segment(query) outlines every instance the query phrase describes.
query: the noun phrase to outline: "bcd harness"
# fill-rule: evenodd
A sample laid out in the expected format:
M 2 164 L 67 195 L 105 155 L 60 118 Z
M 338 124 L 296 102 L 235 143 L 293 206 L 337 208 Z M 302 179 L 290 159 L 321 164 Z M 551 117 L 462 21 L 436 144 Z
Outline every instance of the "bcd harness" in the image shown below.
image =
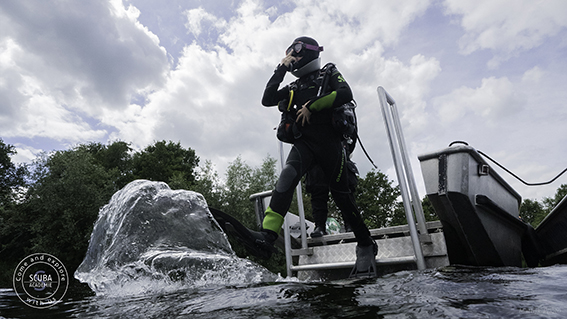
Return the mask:
M 279 125 L 277 129 L 277 138 L 281 141 L 287 143 L 292 143 L 297 139 L 301 137 L 301 133 L 296 124 L 296 111 L 293 105 L 294 92 L 300 90 L 306 89 L 315 83 L 318 88 L 317 98 L 324 95 L 327 89 L 328 83 L 333 73 L 336 69 L 334 63 L 327 63 L 319 72 L 317 77 L 311 81 L 300 83 L 299 79 L 289 84 L 289 98 L 281 101 L 277 106 L 282 113 L 282 117 Z M 335 130 L 341 134 L 343 140 L 348 146 L 349 155 L 354 149 L 357 141 L 358 141 L 366 156 L 374 167 L 377 168 L 365 149 L 358 135 L 357 119 L 355 109 L 357 105 L 355 99 L 337 107 L 332 109 L 332 124 Z
M 299 79 L 289 84 L 289 98 L 280 102 L 278 106 L 282 113 L 282 122 L 277 130 L 284 129 L 289 133 L 295 134 L 286 134 L 287 138 L 283 136 L 283 132 L 278 132 L 278 138 L 284 142 L 292 143 L 294 139 L 300 138 L 301 134 L 298 129 L 292 126 L 296 117 L 296 111 L 293 107 L 294 92 L 306 89 L 314 85 L 318 87 L 317 98 L 325 94 L 328 87 L 328 82 L 333 73 L 336 69 L 334 63 L 328 63 L 319 71 L 318 76 L 310 81 L 300 82 Z M 355 143 L 357 136 L 357 122 L 354 110 L 356 107 L 356 102 L 353 100 L 343 105 L 332 109 L 332 125 L 342 136 L 345 141 L 349 144 Z M 284 121 L 286 125 L 282 127 Z

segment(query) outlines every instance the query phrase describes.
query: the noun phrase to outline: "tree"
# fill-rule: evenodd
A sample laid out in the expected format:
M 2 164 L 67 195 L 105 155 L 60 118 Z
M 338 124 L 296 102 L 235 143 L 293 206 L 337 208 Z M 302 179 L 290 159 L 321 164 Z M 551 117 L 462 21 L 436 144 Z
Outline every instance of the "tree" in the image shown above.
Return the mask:
M 436 213 L 432 204 L 428 196 L 425 196 L 422 201 L 422 205 L 425 218 L 426 221 L 432 221 L 439 220 L 439 218 Z
M 14 268 L 8 263 L 15 263 L 32 253 L 42 252 L 59 256 L 71 272 L 80 264 L 86 251 L 94 222 L 97 218 L 99 209 L 108 202 L 115 190 L 111 175 L 101 166 L 90 152 L 88 147 L 77 147 L 71 150 L 54 152 L 50 155 L 42 154 L 30 166 L 29 183 L 25 197 L 7 213 L 0 234 L 2 242 L 1 260 L 10 261 L 0 267 L 4 270 Z
M 251 178 L 250 187 L 250 194 L 266 191 L 273 189 L 278 178 L 276 170 L 277 159 L 273 158 L 268 155 L 263 161 L 262 165 L 258 168 L 253 169 Z
M 223 198 L 223 210 L 225 210 L 234 217 L 239 220 L 248 227 L 254 226 L 254 216 L 253 211 L 248 199 L 248 196 L 252 174 L 252 168 L 242 160 L 239 155 L 233 162 L 229 163 L 226 173 L 226 180 L 222 198 Z
M 406 225 L 408 224 L 405 212 L 405 208 L 402 201 L 396 201 L 394 204 L 394 209 L 392 213 L 391 219 L 388 224 L 388 226 L 393 226 Z M 421 205 L 423 210 L 424 216 L 426 222 L 431 221 L 439 220 L 429 199 L 426 195 L 422 201 Z M 414 221 L 417 222 L 417 219 L 414 214 Z M 413 205 L 412 208 L 413 211 Z
M 11 155 L 17 154 L 13 146 L 5 144 L 0 137 L 0 284 L 11 282 L 11 277 L 13 274 L 14 262 L 20 255 L 19 250 L 10 250 L 10 245 L 14 242 L 19 242 L 21 243 L 26 241 L 26 227 L 20 222 L 18 214 L 14 209 L 17 203 L 14 195 L 19 192 L 17 191 L 25 186 L 24 178 L 28 168 L 24 165 L 16 166 L 11 159 Z
M 188 189 L 196 192 L 202 194 L 210 207 L 221 208 L 222 206 L 222 187 L 220 179 L 217 172 L 214 170 L 214 166 L 210 160 L 206 160 L 203 166 L 196 167 L 196 172 L 195 181 Z M 173 183 L 175 183 L 177 177 L 174 177 Z
M 229 164 L 226 173 L 226 181 L 222 193 L 221 200 L 222 204 L 220 209 L 239 220 L 246 226 L 252 229 L 256 228 L 256 221 L 254 205 L 250 200 L 250 196 L 255 193 L 273 189 L 277 180 L 276 167 L 276 160 L 267 155 L 262 164 L 259 168 L 252 168 L 238 156 L 234 161 Z M 260 259 L 249 255 L 244 247 L 238 242 L 229 237 L 232 248 L 239 257 L 243 258 L 247 257 L 262 265 L 271 271 L 277 273 L 284 273 L 286 269 L 285 256 L 283 253 L 279 253 L 273 254 L 269 260 Z
M 542 201 L 527 199 L 523 200 L 520 210 L 520 216 L 525 222 L 530 223 L 533 227 L 537 227 L 545 218 L 559 203 L 567 194 L 567 184 L 562 184 L 557 190 L 553 197 L 544 197 Z
M 12 203 L 15 188 L 19 187 L 24 185 L 24 176 L 26 172 L 25 166 L 16 166 L 11 159 L 11 155 L 15 155 L 16 151 L 12 145 L 6 145 L 0 137 L 0 210 L 3 210 L 4 208 Z
M 390 220 L 386 222 L 386 227 L 403 225 L 407 225 L 408 224 L 405 211 L 405 208 L 402 201 L 397 201 L 393 203 L 393 211 L 392 209 Z M 413 219 L 417 222 L 415 218 Z
M 104 145 L 100 143 L 93 143 L 80 145 L 75 149 L 79 150 L 83 150 L 93 155 L 95 161 L 105 169 L 109 174 L 113 182 L 115 190 L 118 191 L 134 179 L 132 169 L 132 157 L 130 144 L 122 141 L 115 141 L 108 145 Z
M 520 209 L 520 218 L 527 223 L 531 224 L 533 227 L 537 227 L 545 217 L 547 214 L 545 209 L 543 205 L 538 201 L 529 199 L 525 199 L 522 203 Z
M 195 155 L 195 151 L 189 148 L 185 149 L 178 143 L 160 141 L 147 147 L 143 150 L 135 153 L 132 159 L 132 172 L 134 179 L 147 179 L 153 181 L 162 181 L 168 183 L 172 189 L 176 189 L 183 188 L 188 189 L 195 181 L 194 171 L 199 162 L 199 158 Z
M 93 225 L 98 215 L 99 209 L 108 202 L 115 191 L 112 176 L 95 159 L 93 155 L 81 147 L 72 150 L 55 152 L 43 162 L 38 163 L 38 179 L 30 188 L 26 200 L 21 207 L 21 212 L 30 223 L 33 236 L 31 240 L 31 251 L 51 253 L 57 256 L 64 256 L 68 259 L 66 265 L 73 268 L 79 265 L 83 258 L 87 248 Z
M 234 161 L 230 163 L 227 169 L 225 186 L 222 197 L 223 201 L 223 210 L 230 214 L 239 220 L 245 225 L 252 228 L 256 225 L 256 220 L 253 203 L 250 200 L 250 196 L 255 193 L 273 189 L 277 180 L 276 169 L 275 170 L 276 159 L 269 157 L 265 158 L 261 167 L 254 169 L 244 162 L 239 155 Z
M 372 169 L 363 179 L 359 179 L 356 195 L 357 204 L 366 223 L 369 228 L 379 228 L 391 225 L 393 219 L 399 211 L 399 204 L 397 204 L 397 200 L 400 195 L 399 187 L 393 185 L 393 181 L 389 181 L 386 175 L 379 171 Z
M 543 204 L 547 213 L 551 212 L 567 194 L 567 184 L 562 184 L 557 190 L 553 198 L 551 198 L 547 197 L 543 199 Z

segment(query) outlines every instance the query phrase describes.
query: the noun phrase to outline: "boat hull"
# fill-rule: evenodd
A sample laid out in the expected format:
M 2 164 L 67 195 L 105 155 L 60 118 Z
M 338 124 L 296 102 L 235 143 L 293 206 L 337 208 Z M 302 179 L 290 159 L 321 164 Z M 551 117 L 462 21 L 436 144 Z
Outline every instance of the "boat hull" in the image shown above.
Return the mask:
M 539 240 L 540 248 L 541 249 L 542 265 L 567 264 L 567 198 L 566 196 L 540 224 L 535 231 Z
M 468 146 L 460 145 L 429 154 L 419 156 L 427 194 L 442 224 L 450 263 L 475 266 L 522 266 L 522 248 L 531 240 L 525 239 L 530 226 L 519 219 L 519 209 L 522 197 L 516 192 L 485 162 L 474 148 Z M 534 264 L 531 251 L 523 254 L 529 256 L 530 264 Z M 534 263 L 537 265 L 537 256 Z

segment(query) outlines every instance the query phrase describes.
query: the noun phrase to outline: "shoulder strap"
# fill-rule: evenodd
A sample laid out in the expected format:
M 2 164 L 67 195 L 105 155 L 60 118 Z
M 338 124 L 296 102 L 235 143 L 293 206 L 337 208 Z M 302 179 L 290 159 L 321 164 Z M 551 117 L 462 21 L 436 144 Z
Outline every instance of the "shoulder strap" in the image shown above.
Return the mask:
M 296 80 L 288 84 L 290 91 L 292 90 L 296 90 L 298 89 L 298 85 L 299 79 L 296 79 Z
M 331 62 L 327 63 L 321 70 L 323 72 L 327 72 L 332 73 L 332 71 L 335 67 L 335 64 Z
M 336 69 L 335 64 L 330 62 L 329 61 L 320 71 L 319 77 L 321 80 L 321 85 L 318 92 L 318 96 L 319 96 L 325 93 L 327 85 L 328 85 L 329 79 L 332 74 L 334 69 Z

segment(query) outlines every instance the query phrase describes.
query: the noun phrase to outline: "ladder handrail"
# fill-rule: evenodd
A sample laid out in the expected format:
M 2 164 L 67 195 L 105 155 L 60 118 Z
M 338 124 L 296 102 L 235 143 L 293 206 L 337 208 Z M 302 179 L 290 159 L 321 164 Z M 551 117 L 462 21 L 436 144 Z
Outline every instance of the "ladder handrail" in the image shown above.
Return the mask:
M 412 209 L 413 205 L 421 233 L 427 235 L 427 230 L 425 224 L 425 220 L 415 185 L 415 180 L 413 176 L 411 166 L 408 158 L 400 122 L 395 101 L 385 90 L 382 86 L 378 86 L 377 91 L 390 146 L 402 197 L 406 217 L 410 231 L 410 235 L 412 242 L 418 269 L 422 270 L 426 268 L 422 249 Z M 408 183 L 411 190 L 411 197 L 413 197 L 413 202 L 410 198 L 408 192 Z

